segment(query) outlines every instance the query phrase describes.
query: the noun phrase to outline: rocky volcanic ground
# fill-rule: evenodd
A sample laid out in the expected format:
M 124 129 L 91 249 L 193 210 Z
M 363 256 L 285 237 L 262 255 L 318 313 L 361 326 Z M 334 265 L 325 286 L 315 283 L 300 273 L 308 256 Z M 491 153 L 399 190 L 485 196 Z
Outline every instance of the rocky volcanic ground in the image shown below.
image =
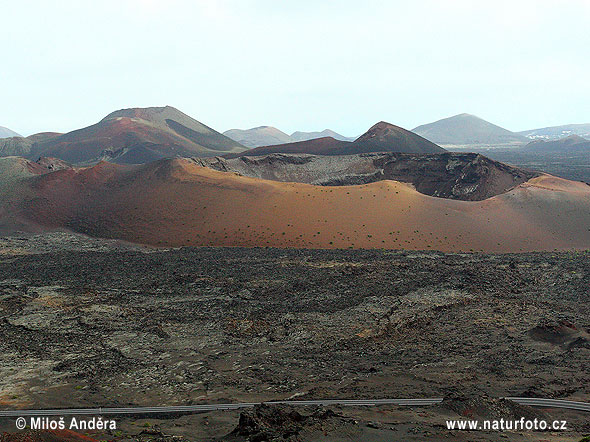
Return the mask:
M 489 159 L 481 155 L 470 153 L 452 153 L 448 152 L 430 155 L 422 155 L 386 152 L 333 156 L 298 154 L 284 154 L 280 153 L 254 157 L 245 156 L 228 159 L 219 157 L 213 158 L 193 158 L 198 165 L 225 172 L 233 172 L 241 175 L 275 181 L 305 183 L 324 186 L 346 186 L 364 184 L 384 180 L 394 180 L 412 184 L 421 193 L 437 197 L 470 201 L 477 201 L 501 194 L 539 175 L 535 172 L 506 165 Z
M 590 432 L 589 415 L 555 410 L 520 410 L 488 397 L 532 396 L 590 401 L 590 256 L 586 253 L 538 253 L 511 255 L 458 254 L 387 251 L 298 250 L 217 248 L 157 250 L 60 234 L 4 238 L 0 242 L 0 399 L 3 408 L 85 407 L 125 405 L 164 405 L 303 398 L 448 397 L 444 405 L 427 408 L 380 407 L 376 408 L 314 408 L 262 407 L 242 412 L 220 412 L 158 418 L 135 416 L 120 420 L 117 433 L 93 435 L 97 440 L 360 441 L 486 440 L 577 441 Z M 570 429 L 565 433 L 448 432 L 443 419 L 464 416 L 518 416 L 524 412 L 568 420 Z M 14 431 L 14 420 L 1 420 L 1 431 Z

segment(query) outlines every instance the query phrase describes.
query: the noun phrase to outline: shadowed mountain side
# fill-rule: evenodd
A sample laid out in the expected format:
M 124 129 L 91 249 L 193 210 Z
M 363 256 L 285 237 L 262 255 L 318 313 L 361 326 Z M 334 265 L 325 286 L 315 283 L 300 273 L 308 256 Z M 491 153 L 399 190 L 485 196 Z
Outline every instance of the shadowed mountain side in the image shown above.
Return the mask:
M 421 193 L 438 197 L 465 200 L 482 200 L 505 192 L 539 174 L 497 162 L 478 154 L 445 152 L 441 154 L 424 155 L 395 153 L 377 153 L 335 156 L 317 156 L 302 154 L 275 154 L 253 157 L 194 159 L 197 164 L 221 171 L 233 172 L 246 176 L 284 182 L 295 182 L 328 186 L 339 186 L 365 184 L 383 180 L 394 180 L 412 184 Z
M 20 185 L 11 187 L 20 219 L 48 228 L 64 228 L 98 237 L 125 239 L 132 242 L 165 246 L 261 246 L 311 248 L 348 248 L 434 249 L 448 251 L 484 250 L 490 252 L 517 252 L 523 250 L 546 250 L 590 247 L 590 186 L 548 176 L 537 177 L 504 194 L 483 201 L 473 202 L 435 198 L 421 194 L 408 185 L 393 181 L 384 181 L 358 186 L 326 187 L 261 180 L 203 168 L 188 160 L 173 159 L 140 166 L 122 166 L 105 163 L 79 170 L 62 170 L 17 181 Z
M 242 156 L 258 156 L 276 153 L 291 153 L 302 154 L 325 155 L 336 155 L 339 150 L 347 148 L 353 142 L 342 141 L 329 137 L 324 137 L 305 141 L 268 146 L 261 146 L 241 153 L 224 155 L 225 158 L 236 158 Z

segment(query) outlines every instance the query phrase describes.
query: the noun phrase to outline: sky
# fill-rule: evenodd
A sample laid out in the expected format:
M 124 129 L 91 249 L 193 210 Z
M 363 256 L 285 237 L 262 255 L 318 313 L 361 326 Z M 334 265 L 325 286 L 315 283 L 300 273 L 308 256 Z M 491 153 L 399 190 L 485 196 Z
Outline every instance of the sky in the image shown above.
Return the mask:
M 24 135 L 45 131 L 64 132 L 93 124 L 112 111 L 122 108 L 171 105 L 217 130 L 272 125 L 286 132 L 331 129 L 348 136 L 357 136 L 381 119 L 408 129 L 466 111 L 513 131 L 563 124 L 590 122 L 590 0 L 493 0 L 324 1 L 292 0 L 134 0 L 68 1 L 0 0 L 0 124 Z

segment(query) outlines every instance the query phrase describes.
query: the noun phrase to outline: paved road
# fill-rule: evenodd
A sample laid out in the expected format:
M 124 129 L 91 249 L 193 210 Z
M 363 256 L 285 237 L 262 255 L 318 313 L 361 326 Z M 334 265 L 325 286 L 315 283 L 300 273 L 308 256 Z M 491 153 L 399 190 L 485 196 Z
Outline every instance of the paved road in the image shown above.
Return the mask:
M 184 406 L 152 407 L 92 408 L 68 409 L 24 410 L 0 410 L 0 417 L 41 416 L 95 415 L 155 414 L 200 412 L 208 411 L 234 410 L 253 407 L 261 403 L 231 403 L 229 404 L 209 404 Z M 424 406 L 433 405 L 441 402 L 443 398 L 428 398 L 424 399 L 400 399 L 348 400 L 344 399 L 297 401 L 276 401 L 264 402 L 268 404 L 294 405 L 296 406 L 313 405 L 372 406 L 387 405 L 414 406 Z M 553 408 L 562 408 L 581 411 L 590 412 L 590 403 L 561 400 L 532 398 L 509 397 L 509 399 L 520 404 L 538 407 Z

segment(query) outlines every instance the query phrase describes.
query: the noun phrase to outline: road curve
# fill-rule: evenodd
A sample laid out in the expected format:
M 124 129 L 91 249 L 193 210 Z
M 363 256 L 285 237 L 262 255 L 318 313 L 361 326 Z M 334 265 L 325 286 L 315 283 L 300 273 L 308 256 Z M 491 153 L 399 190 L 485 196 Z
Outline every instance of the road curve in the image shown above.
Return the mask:
M 233 410 L 249 408 L 262 404 L 275 405 L 308 406 L 328 406 L 332 405 L 353 406 L 371 406 L 388 405 L 411 406 L 423 406 L 434 405 L 442 402 L 443 398 L 427 398 L 423 399 L 364 399 L 358 400 L 342 399 L 320 400 L 294 400 L 242 403 L 210 404 L 179 406 L 149 407 L 127 407 L 55 409 L 35 410 L 0 410 L 0 417 L 41 416 L 97 415 L 155 414 L 180 413 Z M 506 397 L 508 399 L 523 405 L 548 408 L 561 408 L 586 412 L 590 412 L 590 403 L 551 399 L 512 397 Z

